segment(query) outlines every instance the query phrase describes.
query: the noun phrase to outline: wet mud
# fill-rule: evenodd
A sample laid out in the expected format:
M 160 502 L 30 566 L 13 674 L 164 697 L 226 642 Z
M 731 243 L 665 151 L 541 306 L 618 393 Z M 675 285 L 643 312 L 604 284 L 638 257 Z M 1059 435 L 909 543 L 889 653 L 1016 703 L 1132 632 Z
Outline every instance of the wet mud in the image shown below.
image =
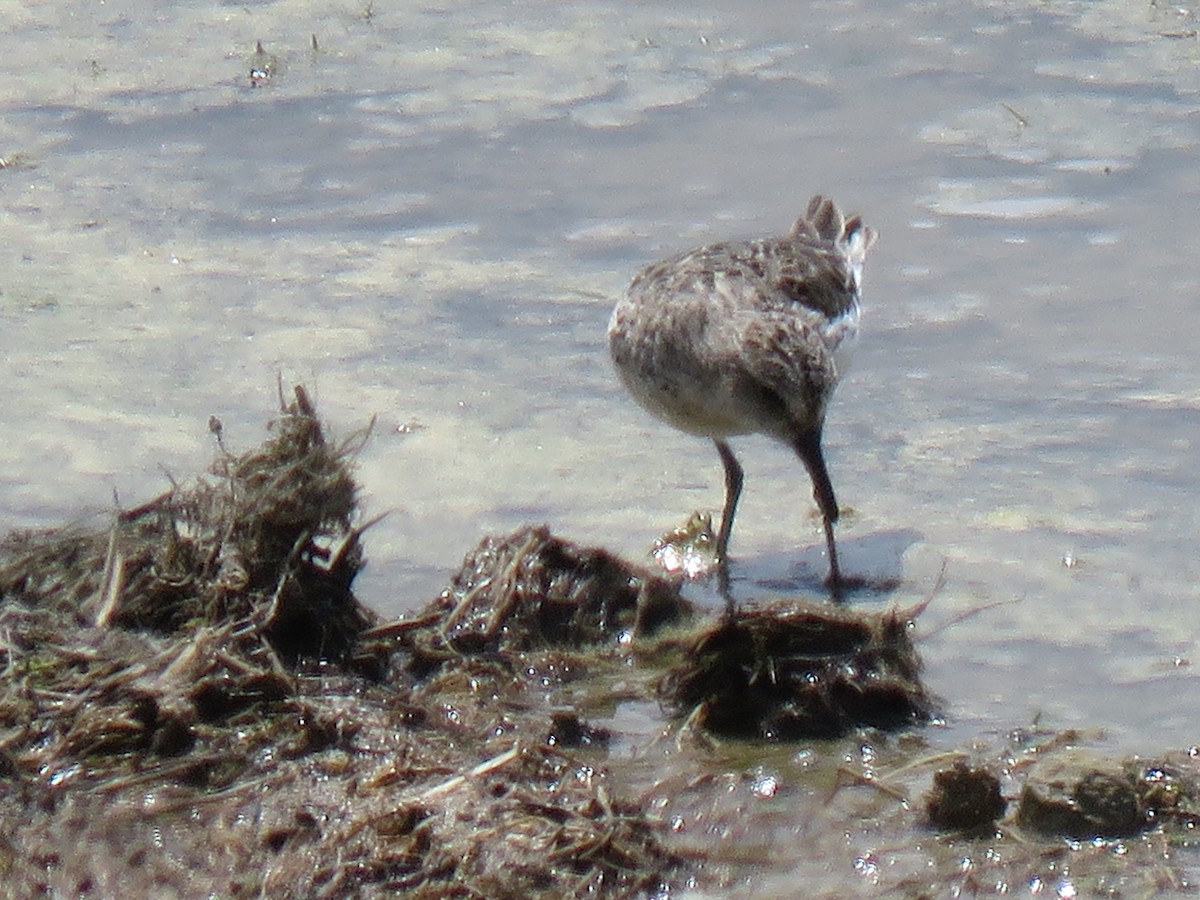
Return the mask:
M 865 611 L 801 598 L 744 607 L 726 616 L 695 608 L 681 592 L 683 575 L 578 545 L 541 524 L 480 540 L 440 595 L 412 615 L 385 622 L 353 595 L 373 523 L 360 521 L 354 459 L 367 433 L 331 440 L 302 387 L 282 401 L 261 447 L 238 455 L 226 449 L 219 421 L 210 422 L 217 451 L 211 471 L 134 508 L 114 510 L 108 528 L 11 533 L 0 542 L 0 791 L 0 874 L 9 896 L 299 896 L 666 896 L 687 891 L 765 893 L 807 856 L 818 857 L 840 892 L 862 883 L 903 896 L 1006 893 L 1008 886 L 1063 878 L 1101 893 L 1188 888 L 1200 775 L 1195 755 L 1182 752 L 1151 760 L 1113 760 L 1080 751 L 1086 736 L 1016 730 L 996 746 L 929 753 L 921 735 L 953 710 L 954 697 L 934 698 L 924 688 L 913 620 L 920 610 Z M 749 836 L 783 808 L 824 832 L 763 856 Z M 869 826 L 898 862 L 886 876 L 864 856 L 840 858 L 821 849 Z M 875 764 L 848 765 L 843 748 L 878 748 Z M 785 774 L 797 759 L 813 760 L 805 780 Z M 791 762 L 766 769 L 782 748 Z M 640 710 L 638 735 L 625 710 Z

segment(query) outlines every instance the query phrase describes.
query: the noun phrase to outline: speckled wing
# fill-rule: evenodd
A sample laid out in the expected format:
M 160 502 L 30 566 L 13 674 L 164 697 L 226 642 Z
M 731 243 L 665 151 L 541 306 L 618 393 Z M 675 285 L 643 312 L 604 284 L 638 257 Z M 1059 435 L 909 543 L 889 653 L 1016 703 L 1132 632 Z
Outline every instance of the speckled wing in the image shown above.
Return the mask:
M 727 308 L 715 342 L 722 347 L 737 348 L 736 360 L 731 360 L 732 393 L 750 409 L 756 410 L 758 429 L 791 441 L 797 429 L 820 427 L 833 390 L 841 375 L 838 352 L 844 342 L 852 342 L 857 332 L 858 294 L 854 274 L 841 247 L 818 234 L 795 234 L 791 238 L 745 243 L 726 263 L 723 285 Z
M 820 428 L 833 390 L 840 376 L 834 358 L 817 324 L 810 316 L 782 310 L 735 317 L 739 330 L 741 351 L 738 368 L 734 378 L 734 393 L 758 413 L 759 430 L 789 442 L 795 439 L 799 430 Z
M 800 240 L 771 242 L 766 248 L 769 263 L 765 275 L 769 295 L 773 294 L 793 304 L 815 311 L 831 321 L 851 312 L 858 302 L 858 293 L 855 278 L 845 254 L 840 249 L 825 242 L 811 243 Z

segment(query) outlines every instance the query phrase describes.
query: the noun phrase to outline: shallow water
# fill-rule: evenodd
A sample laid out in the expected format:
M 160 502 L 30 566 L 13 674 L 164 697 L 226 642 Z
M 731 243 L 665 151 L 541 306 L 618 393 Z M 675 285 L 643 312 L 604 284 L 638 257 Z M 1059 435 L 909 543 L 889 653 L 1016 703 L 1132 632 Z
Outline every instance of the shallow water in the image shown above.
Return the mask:
M 543 519 L 563 534 L 636 555 L 694 508 L 720 506 L 720 468 L 711 447 L 652 421 L 621 393 L 608 367 L 603 331 L 613 300 L 645 262 L 711 239 L 782 232 L 818 189 L 864 215 L 882 236 L 867 265 L 863 340 L 826 424 L 827 455 L 846 516 L 839 533 L 846 571 L 902 580 L 898 591 L 857 601 L 917 603 L 945 579 L 918 625 L 932 689 L 947 699 L 947 724 L 930 738 L 949 747 L 1026 723 L 1100 727 L 1114 753 L 1186 746 L 1198 740 L 1188 696 L 1195 689 L 1198 486 L 1194 464 L 1200 401 L 1192 330 L 1200 317 L 1200 168 L 1200 48 L 1194 4 L 817 3 L 798 19 L 791 3 L 637 4 L 465 4 L 447 11 L 349 3 L 333 8 L 296 0 L 244 6 L 131 2 L 76 9 L 46 4 L 11 9 L 0 27 L 0 230 L 0 417 L 0 513 L 6 526 L 47 525 L 145 499 L 204 466 L 213 452 L 208 416 L 219 416 L 231 447 L 253 446 L 280 377 L 305 383 L 342 434 L 379 417 L 359 467 L 367 514 L 390 513 L 369 532 L 361 596 L 388 614 L 424 604 L 480 535 Z M 748 482 L 734 535 L 735 591 L 744 598 L 815 587 L 825 568 L 806 475 L 784 449 L 750 438 L 739 443 Z M 280 59 L 276 75 L 255 90 L 247 79 L 256 39 Z

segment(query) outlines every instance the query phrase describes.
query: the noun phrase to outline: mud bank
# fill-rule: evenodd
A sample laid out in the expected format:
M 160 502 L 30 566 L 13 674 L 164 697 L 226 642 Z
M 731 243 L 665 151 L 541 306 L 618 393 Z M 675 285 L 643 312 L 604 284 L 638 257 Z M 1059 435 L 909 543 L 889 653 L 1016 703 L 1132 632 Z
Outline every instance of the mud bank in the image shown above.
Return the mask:
M 965 889 L 986 894 L 1067 877 L 1093 891 L 1188 887 L 1198 783 L 1193 754 L 1117 763 L 1077 752 L 1085 736 L 1016 730 L 995 746 L 928 754 L 920 737 L 954 702 L 925 692 L 909 611 L 863 612 L 805 600 L 747 607 L 730 619 L 696 610 L 662 573 L 532 526 L 480 541 L 440 596 L 401 621 L 383 621 L 353 596 L 371 525 L 360 520 L 353 457 L 366 435 L 329 439 L 302 387 L 272 420 L 264 445 L 242 455 L 228 451 L 214 419 L 216 458 L 210 472 L 134 508 L 115 510 L 108 528 L 12 533 L 0 543 L 0 816 L 0 877 L 11 896 L 462 896 L 662 896 L 744 889 L 766 895 L 805 859 L 819 859 L 825 875 L 812 894 L 831 896 L 864 886 L 918 895 Z M 847 846 L 848 828 L 889 847 L 890 870 Z M 858 767 L 846 763 L 848 746 L 874 748 Z M 638 711 L 641 735 L 628 734 L 629 708 Z

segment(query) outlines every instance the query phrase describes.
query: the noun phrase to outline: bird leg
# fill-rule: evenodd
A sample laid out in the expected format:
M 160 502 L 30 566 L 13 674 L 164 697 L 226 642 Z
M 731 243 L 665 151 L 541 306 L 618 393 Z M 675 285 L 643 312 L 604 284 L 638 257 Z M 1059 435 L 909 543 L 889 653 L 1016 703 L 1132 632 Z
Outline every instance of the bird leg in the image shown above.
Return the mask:
M 821 431 L 819 427 L 801 432 L 794 442 L 793 446 L 807 470 L 813 483 L 814 497 L 823 516 L 830 570 L 827 582 L 834 600 L 841 600 L 843 584 L 839 567 L 833 527 L 839 516 L 839 510 L 824 459 L 821 444 Z
M 733 521 L 743 484 L 743 470 L 727 443 L 721 439 L 713 439 L 722 462 L 725 476 L 725 497 L 720 526 L 718 531 L 716 552 L 718 565 L 718 587 L 727 604 L 728 610 L 731 614 L 734 606 L 730 589 L 728 554 L 728 547 Z
M 824 522 L 828 556 L 830 564 L 830 570 L 826 585 L 830 588 L 831 597 L 835 600 L 841 600 L 843 585 L 834 538 L 833 522 L 826 516 Z

